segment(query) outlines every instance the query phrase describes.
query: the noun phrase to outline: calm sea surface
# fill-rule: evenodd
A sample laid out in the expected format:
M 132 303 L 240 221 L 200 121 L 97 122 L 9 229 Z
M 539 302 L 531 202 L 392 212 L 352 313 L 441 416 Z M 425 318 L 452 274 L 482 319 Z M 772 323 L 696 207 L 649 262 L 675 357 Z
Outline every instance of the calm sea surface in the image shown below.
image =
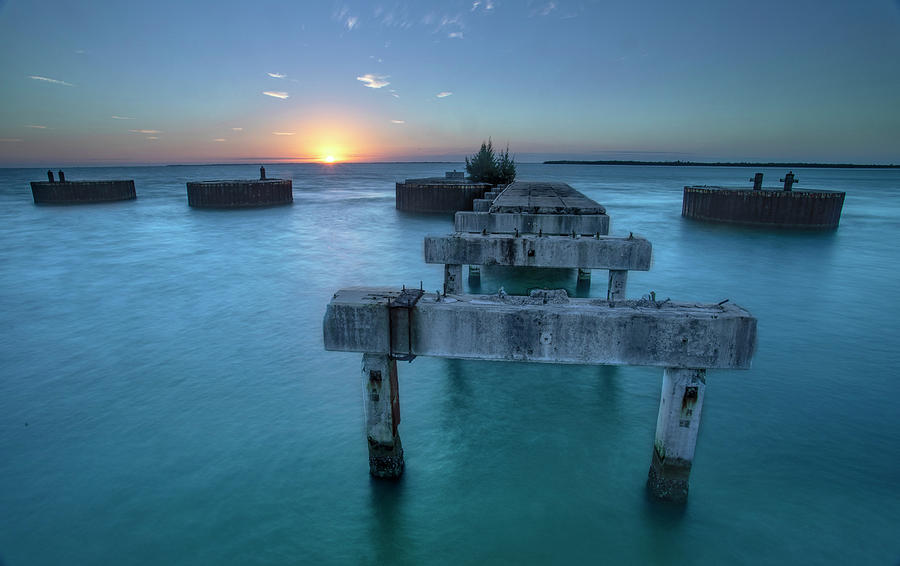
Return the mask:
M 716 302 L 729 298 L 758 317 L 759 346 L 751 371 L 710 371 L 688 505 L 682 508 L 654 503 L 645 494 L 663 371 L 657 368 L 564 366 L 419 358 L 399 367 L 406 473 L 399 483 L 373 481 L 368 474 L 358 354 L 324 352 L 321 327 L 325 306 L 337 289 L 351 285 L 442 286 L 442 267 L 423 263 L 422 236 L 452 231 L 451 216 L 402 214 L 394 209 L 394 182 L 409 177 L 441 175 L 454 164 L 270 165 L 268 175 L 293 178 L 293 206 L 216 212 L 187 207 L 186 180 L 255 177 L 258 165 L 66 169 L 67 179 L 135 179 L 138 201 L 76 206 L 34 206 L 27 181 L 45 179 L 44 170 L 0 170 L 0 561 L 7 566 L 78 564 L 462 564 L 621 563 L 644 564 L 898 564 L 900 554 L 900 171 L 800 169 L 801 187 L 847 191 L 840 229 L 826 233 L 802 233 L 705 224 L 680 218 L 682 187 L 687 184 L 747 185 L 754 169 L 519 165 L 519 179 L 565 181 L 607 207 L 613 235 L 641 234 L 653 242 L 653 269 L 629 274 L 629 295 Z M 486 269 L 480 290 L 520 292 L 536 286 L 575 288 L 575 271 L 522 274 Z M 592 295 L 606 297 L 605 272 L 595 272 Z M 764 170 L 771 185 L 786 171 Z

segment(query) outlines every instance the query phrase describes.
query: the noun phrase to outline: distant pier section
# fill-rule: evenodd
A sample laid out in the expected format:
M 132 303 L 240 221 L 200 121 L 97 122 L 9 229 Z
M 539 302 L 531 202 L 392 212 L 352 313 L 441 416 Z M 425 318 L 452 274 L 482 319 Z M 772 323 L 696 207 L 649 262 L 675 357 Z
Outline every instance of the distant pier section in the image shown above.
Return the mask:
M 73 204 L 107 202 L 130 200 L 136 199 L 134 180 L 118 180 L 66 181 L 63 171 L 59 172 L 59 181 L 54 180 L 53 173 L 48 171 L 48 181 L 34 181 L 30 183 L 35 204 Z
M 445 177 L 440 177 L 416 179 L 408 179 L 404 182 L 396 182 L 395 205 L 398 210 L 410 212 L 454 213 L 458 211 L 467 211 L 472 210 L 474 199 L 481 199 L 493 186 L 489 184 L 466 180 L 463 172 L 452 171 L 445 173 Z
M 263 178 L 256 180 L 222 180 L 191 182 L 187 182 L 188 206 L 202 208 L 237 208 L 256 207 L 291 204 L 293 200 L 292 183 L 291 179 L 272 179 Z
M 682 216 L 703 221 L 798 229 L 837 229 L 846 192 L 819 190 L 794 190 L 792 185 L 800 181 L 790 172 L 780 181 L 784 183 L 783 188 L 762 188 L 762 174 L 758 172 L 752 180 L 754 188 L 734 188 L 714 186 L 684 186 Z

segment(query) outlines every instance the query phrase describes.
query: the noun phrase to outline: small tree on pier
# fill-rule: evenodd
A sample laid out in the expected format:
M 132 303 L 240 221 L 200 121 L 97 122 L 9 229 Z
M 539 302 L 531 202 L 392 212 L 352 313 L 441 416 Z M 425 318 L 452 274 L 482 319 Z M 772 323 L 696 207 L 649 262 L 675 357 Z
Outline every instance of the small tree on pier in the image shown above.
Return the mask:
M 476 182 L 486 182 L 494 185 L 503 184 L 508 184 L 514 181 L 516 175 L 515 160 L 509 156 L 508 145 L 504 152 L 495 155 L 491 138 L 486 142 L 482 143 L 479 151 L 470 158 L 466 157 L 466 170 L 472 180 Z

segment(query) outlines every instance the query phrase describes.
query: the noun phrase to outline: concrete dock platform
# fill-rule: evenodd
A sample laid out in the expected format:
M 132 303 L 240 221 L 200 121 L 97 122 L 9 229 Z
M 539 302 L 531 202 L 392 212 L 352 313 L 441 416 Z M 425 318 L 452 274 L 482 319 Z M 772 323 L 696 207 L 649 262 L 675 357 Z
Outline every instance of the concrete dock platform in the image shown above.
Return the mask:
M 499 195 L 495 199 L 489 211 L 495 213 L 589 215 L 606 214 L 604 207 L 573 188 L 569 184 L 558 182 L 528 182 L 518 181 L 511 184 Z
M 584 195 L 565 183 L 517 181 L 509 185 L 488 203 L 479 202 L 477 211 L 457 213 L 455 217 L 455 231 L 477 233 L 529 233 L 549 235 L 606 235 L 609 230 L 609 219 L 603 206 Z

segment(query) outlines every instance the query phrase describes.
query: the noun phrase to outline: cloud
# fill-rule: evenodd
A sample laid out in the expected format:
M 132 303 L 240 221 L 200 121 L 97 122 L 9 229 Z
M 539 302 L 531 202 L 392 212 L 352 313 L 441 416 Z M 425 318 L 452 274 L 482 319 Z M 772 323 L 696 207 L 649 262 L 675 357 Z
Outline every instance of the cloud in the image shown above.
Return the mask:
M 75 54 L 83 55 L 89 53 L 85 50 L 83 49 L 79 49 L 75 51 Z
M 29 75 L 28 78 L 35 80 L 47 82 L 54 84 L 59 84 L 65 86 L 74 86 L 73 84 L 68 82 L 51 78 L 41 76 L 33 75 Z
M 390 78 L 387 76 L 370 74 L 366 74 L 358 77 L 357 76 L 357 80 L 363 82 L 366 87 L 379 89 L 389 85 L 390 83 L 384 79 Z
M 145 139 L 150 140 L 157 140 L 160 139 L 156 136 L 149 136 Z
M 27 128 L 34 129 L 47 129 L 47 126 L 41 125 L 26 125 L 23 127 Z
M 275 131 L 277 132 L 272 132 L 273 135 L 280 136 L 291 136 L 295 135 L 295 132 L 285 132 Z
M 20 138 L 0 138 L 0 143 L 18 143 L 24 141 Z
M 134 118 L 124 116 L 112 115 L 111 117 L 112 119 L 121 120 L 133 120 Z
M 448 91 L 444 91 L 439 93 L 435 96 L 438 98 L 444 98 L 452 95 L 453 93 Z
M 484 2 L 479 1 L 475 1 L 472 3 L 472 7 L 470 11 L 475 12 L 483 3 L 483 11 L 490 11 L 494 9 L 494 4 L 492 0 L 488 0 Z
M 354 16 L 350 16 L 346 18 L 345 24 L 348 30 L 353 30 L 358 24 L 358 18 Z
M 262 94 L 272 97 L 280 99 L 285 99 L 289 98 L 289 94 L 287 92 L 277 91 L 263 91 Z
M 158 134 L 162 133 L 162 131 L 150 129 L 131 129 L 128 131 L 132 133 L 147 134 Z
M 277 73 L 266 72 L 269 77 L 281 79 L 282 78 L 284 78 L 288 75 L 281 73 Z
M 537 14 L 541 16 L 546 16 L 550 14 L 556 7 L 555 2 L 548 2 L 547 4 L 540 8 L 532 12 L 532 15 Z
M 243 131 L 243 128 L 241 127 L 233 127 L 232 130 L 238 132 Z
M 389 121 L 393 124 L 405 124 L 405 121 L 403 120 L 397 120 L 393 119 Z
M 455 39 L 463 39 L 463 33 L 461 32 L 452 32 L 448 34 L 448 38 Z
M 227 140 L 224 138 L 216 138 L 211 141 L 218 142 L 224 142 Z

